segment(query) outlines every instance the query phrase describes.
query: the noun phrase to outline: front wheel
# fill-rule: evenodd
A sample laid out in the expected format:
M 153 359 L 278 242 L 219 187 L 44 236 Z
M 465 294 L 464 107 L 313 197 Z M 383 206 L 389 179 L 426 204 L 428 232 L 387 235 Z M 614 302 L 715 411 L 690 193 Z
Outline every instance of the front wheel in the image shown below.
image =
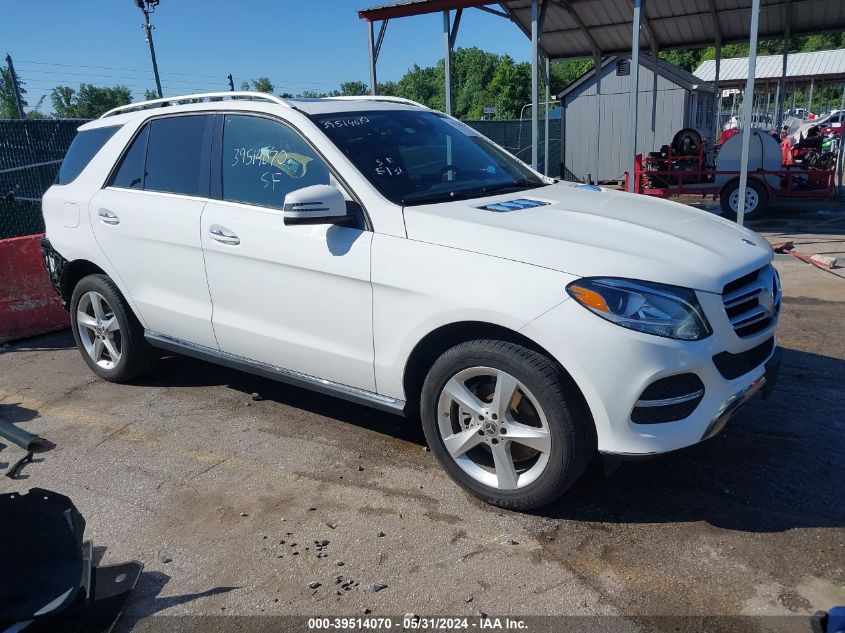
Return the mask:
M 757 219 L 765 215 L 768 202 L 768 192 L 762 184 L 752 179 L 748 179 L 746 188 L 745 207 L 744 219 Z M 739 205 L 739 181 L 735 180 L 722 189 L 720 196 L 720 204 L 724 217 L 736 221 Z
M 421 401 L 421 416 L 428 445 L 452 479 L 472 494 L 491 504 L 513 509 L 526 510 L 543 506 L 553 501 L 571 487 L 584 472 L 593 455 L 589 416 L 574 388 L 556 365 L 538 352 L 514 343 L 491 340 L 478 340 L 460 344 L 445 352 L 433 365 L 425 381 Z

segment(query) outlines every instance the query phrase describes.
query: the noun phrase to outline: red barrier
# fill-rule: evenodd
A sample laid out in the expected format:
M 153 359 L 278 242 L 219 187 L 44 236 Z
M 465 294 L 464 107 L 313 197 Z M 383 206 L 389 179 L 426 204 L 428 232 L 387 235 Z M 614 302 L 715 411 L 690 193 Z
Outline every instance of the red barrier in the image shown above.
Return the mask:
M 58 330 L 69 326 L 69 318 L 50 282 L 44 267 L 40 244 L 42 235 L 27 236 L 0 240 L 0 343 Z

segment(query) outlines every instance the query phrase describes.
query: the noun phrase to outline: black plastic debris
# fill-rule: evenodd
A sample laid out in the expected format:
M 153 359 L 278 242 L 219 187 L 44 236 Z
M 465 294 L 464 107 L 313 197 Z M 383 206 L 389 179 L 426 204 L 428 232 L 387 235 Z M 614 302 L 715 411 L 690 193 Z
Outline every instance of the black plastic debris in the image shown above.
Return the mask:
M 0 495 L 0 558 L 4 570 L 0 577 L 0 631 L 12 630 L 23 633 L 61 632 L 72 633 L 104 633 L 111 629 L 135 586 L 143 568 L 142 564 L 134 561 L 116 565 L 94 567 L 92 559 L 92 542 L 83 540 L 85 521 L 68 497 L 39 488 L 33 488 L 26 494 L 11 493 Z

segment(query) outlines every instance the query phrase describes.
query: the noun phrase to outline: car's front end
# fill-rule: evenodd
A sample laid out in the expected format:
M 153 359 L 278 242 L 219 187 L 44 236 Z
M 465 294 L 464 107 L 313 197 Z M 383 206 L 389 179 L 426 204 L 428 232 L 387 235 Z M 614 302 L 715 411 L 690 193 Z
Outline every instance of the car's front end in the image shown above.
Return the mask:
M 556 183 L 537 174 L 463 124 L 431 111 L 407 108 L 313 116 L 314 122 L 351 160 L 389 204 L 400 208 L 410 243 L 442 247 L 441 257 L 457 261 L 456 252 L 480 257 L 472 276 L 491 296 L 523 301 L 530 288 L 531 302 L 547 301 L 549 308 L 518 327 L 521 334 L 559 363 L 579 388 L 594 423 L 600 452 L 622 455 L 657 454 L 691 445 L 718 433 L 733 413 L 772 378 L 766 367 L 776 356 L 775 330 L 780 306 L 780 289 L 770 246 L 763 238 L 729 221 L 684 205 L 590 186 Z M 560 275 L 558 287 L 527 273 L 518 292 L 507 287 L 508 275 L 496 276 L 486 258 Z M 484 296 L 461 311 L 464 318 L 478 314 L 473 321 L 497 316 Z M 497 325 L 508 325 L 523 310 L 504 302 Z M 437 322 L 424 301 L 414 318 Z M 450 292 L 442 291 L 443 301 L 430 304 L 433 312 L 452 300 Z M 380 376 L 380 384 L 399 393 L 395 381 Z M 375 273 L 377 285 L 391 285 Z
M 758 391 L 774 385 L 779 357 L 775 335 L 781 300 L 777 271 L 768 263 L 725 284 L 721 293 L 615 280 L 578 279 L 568 286 L 571 298 L 526 326 L 521 332 L 544 343 L 567 370 L 585 395 L 597 428 L 599 451 L 619 455 L 645 455 L 666 452 L 691 445 L 716 435 L 736 411 Z

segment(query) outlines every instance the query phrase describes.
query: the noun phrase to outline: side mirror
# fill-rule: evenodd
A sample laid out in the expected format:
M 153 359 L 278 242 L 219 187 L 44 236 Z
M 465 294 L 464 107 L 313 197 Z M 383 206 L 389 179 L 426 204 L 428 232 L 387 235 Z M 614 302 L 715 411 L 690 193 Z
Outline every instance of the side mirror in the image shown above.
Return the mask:
M 283 208 L 284 223 L 288 225 L 299 224 L 341 224 L 347 221 L 347 212 L 346 201 L 341 191 L 335 187 L 327 185 L 314 185 L 290 192 L 285 196 Z

